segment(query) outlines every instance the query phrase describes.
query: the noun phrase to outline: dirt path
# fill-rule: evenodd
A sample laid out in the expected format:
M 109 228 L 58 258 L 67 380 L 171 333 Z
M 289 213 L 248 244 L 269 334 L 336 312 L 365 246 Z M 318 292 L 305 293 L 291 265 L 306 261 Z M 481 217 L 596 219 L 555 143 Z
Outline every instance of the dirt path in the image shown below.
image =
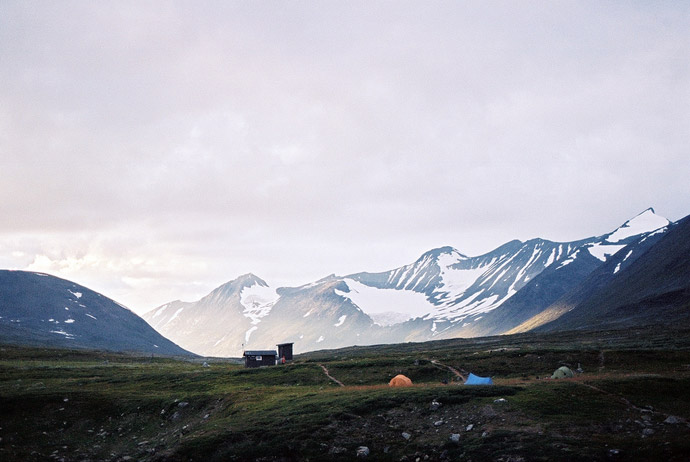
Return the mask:
M 459 378 L 464 382 L 467 380 L 467 373 L 463 370 L 464 374 L 460 372 L 456 369 L 450 366 L 441 363 L 436 360 L 430 360 L 431 363 L 435 365 L 444 367 L 451 371 L 455 376 Z
M 331 380 L 340 386 L 342 387 L 346 386 L 344 384 L 332 376 L 330 375 L 328 370 L 324 365 L 320 364 L 319 365 L 323 370 L 326 376 Z

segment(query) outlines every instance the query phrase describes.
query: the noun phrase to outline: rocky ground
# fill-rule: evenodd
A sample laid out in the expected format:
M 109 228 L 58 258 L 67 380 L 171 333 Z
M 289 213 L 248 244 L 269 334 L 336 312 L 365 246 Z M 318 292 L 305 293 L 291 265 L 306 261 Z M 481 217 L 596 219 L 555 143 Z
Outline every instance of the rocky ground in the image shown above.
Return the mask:
M 116 461 L 249 460 L 269 461 L 366 459 L 399 461 L 470 460 L 522 461 L 539 460 L 688 460 L 690 456 L 690 348 L 680 343 L 665 349 L 663 341 L 636 343 L 629 336 L 592 334 L 577 341 L 530 337 L 498 339 L 496 345 L 445 342 L 402 346 L 396 353 L 387 347 L 342 350 L 302 356 L 290 365 L 250 370 L 229 362 L 208 360 L 207 365 L 159 358 L 141 358 L 92 352 L 0 347 L 0 460 Z M 467 370 L 494 377 L 495 386 L 464 386 L 459 378 Z M 567 380 L 548 380 L 549 374 L 561 364 L 580 365 L 585 372 Z M 388 388 L 387 381 L 402 372 L 416 383 L 410 388 Z

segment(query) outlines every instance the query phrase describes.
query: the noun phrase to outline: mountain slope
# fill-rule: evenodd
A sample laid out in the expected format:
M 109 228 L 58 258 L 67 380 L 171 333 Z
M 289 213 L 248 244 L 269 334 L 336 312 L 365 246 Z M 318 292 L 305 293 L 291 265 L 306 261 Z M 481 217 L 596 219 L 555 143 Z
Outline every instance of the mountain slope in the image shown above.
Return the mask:
M 181 348 L 162 336 L 148 325 L 145 321 L 129 310 L 104 296 L 78 284 L 46 274 L 18 271 L 0 270 L 0 340 L 18 344 L 99 349 L 169 355 L 191 355 L 188 351 Z
M 620 269 L 628 266 L 640 255 L 652 246 L 667 230 L 669 221 L 655 215 L 653 209 L 647 209 L 636 217 L 627 221 L 615 231 L 600 237 L 584 246 L 582 251 L 576 250 L 573 255 L 546 269 L 517 294 L 497 309 L 486 316 L 475 329 L 474 335 L 489 335 L 522 332 L 535 327 L 533 319 L 545 319 L 549 317 L 555 303 L 572 307 L 586 294 L 610 280 Z M 607 246 L 621 250 L 607 256 Z M 603 262 L 597 257 L 603 253 L 605 257 Z M 579 299 L 563 297 L 574 297 L 574 293 L 579 293 Z
M 607 283 L 597 287 L 585 296 L 581 296 L 576 305 L 557 319 L 543 326 L 540 330 L 560 330 L 598 328 L 617 328 L 643 324 L 673 324 L 690 321 L 690 216 L 677 223 L 654 244 L 627 267 L 616 271 L 617 263 L 613 262 L 605 269 L 616 274 Z

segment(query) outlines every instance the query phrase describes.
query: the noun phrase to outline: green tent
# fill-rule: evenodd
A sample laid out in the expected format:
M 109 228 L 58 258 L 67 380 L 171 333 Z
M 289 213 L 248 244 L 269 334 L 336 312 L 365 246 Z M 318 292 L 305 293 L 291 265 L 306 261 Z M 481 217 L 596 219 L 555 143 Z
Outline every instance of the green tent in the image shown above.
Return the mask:
M 564 366 L 560 367 L 555 371 L 551 377 L 553 379 L 572 378 L 574 375 L 570 368 L 566 367 L 567 366 Z

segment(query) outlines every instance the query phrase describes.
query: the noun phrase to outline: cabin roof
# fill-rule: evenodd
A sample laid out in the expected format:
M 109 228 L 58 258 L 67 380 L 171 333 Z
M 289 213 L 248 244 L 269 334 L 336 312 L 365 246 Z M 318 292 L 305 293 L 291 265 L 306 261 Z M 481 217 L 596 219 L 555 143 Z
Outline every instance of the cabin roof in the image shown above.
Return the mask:
M 274 350 L 246 350 L 248 351 L 244 351 L 243 356 L 277 356 L 277 352 Z

